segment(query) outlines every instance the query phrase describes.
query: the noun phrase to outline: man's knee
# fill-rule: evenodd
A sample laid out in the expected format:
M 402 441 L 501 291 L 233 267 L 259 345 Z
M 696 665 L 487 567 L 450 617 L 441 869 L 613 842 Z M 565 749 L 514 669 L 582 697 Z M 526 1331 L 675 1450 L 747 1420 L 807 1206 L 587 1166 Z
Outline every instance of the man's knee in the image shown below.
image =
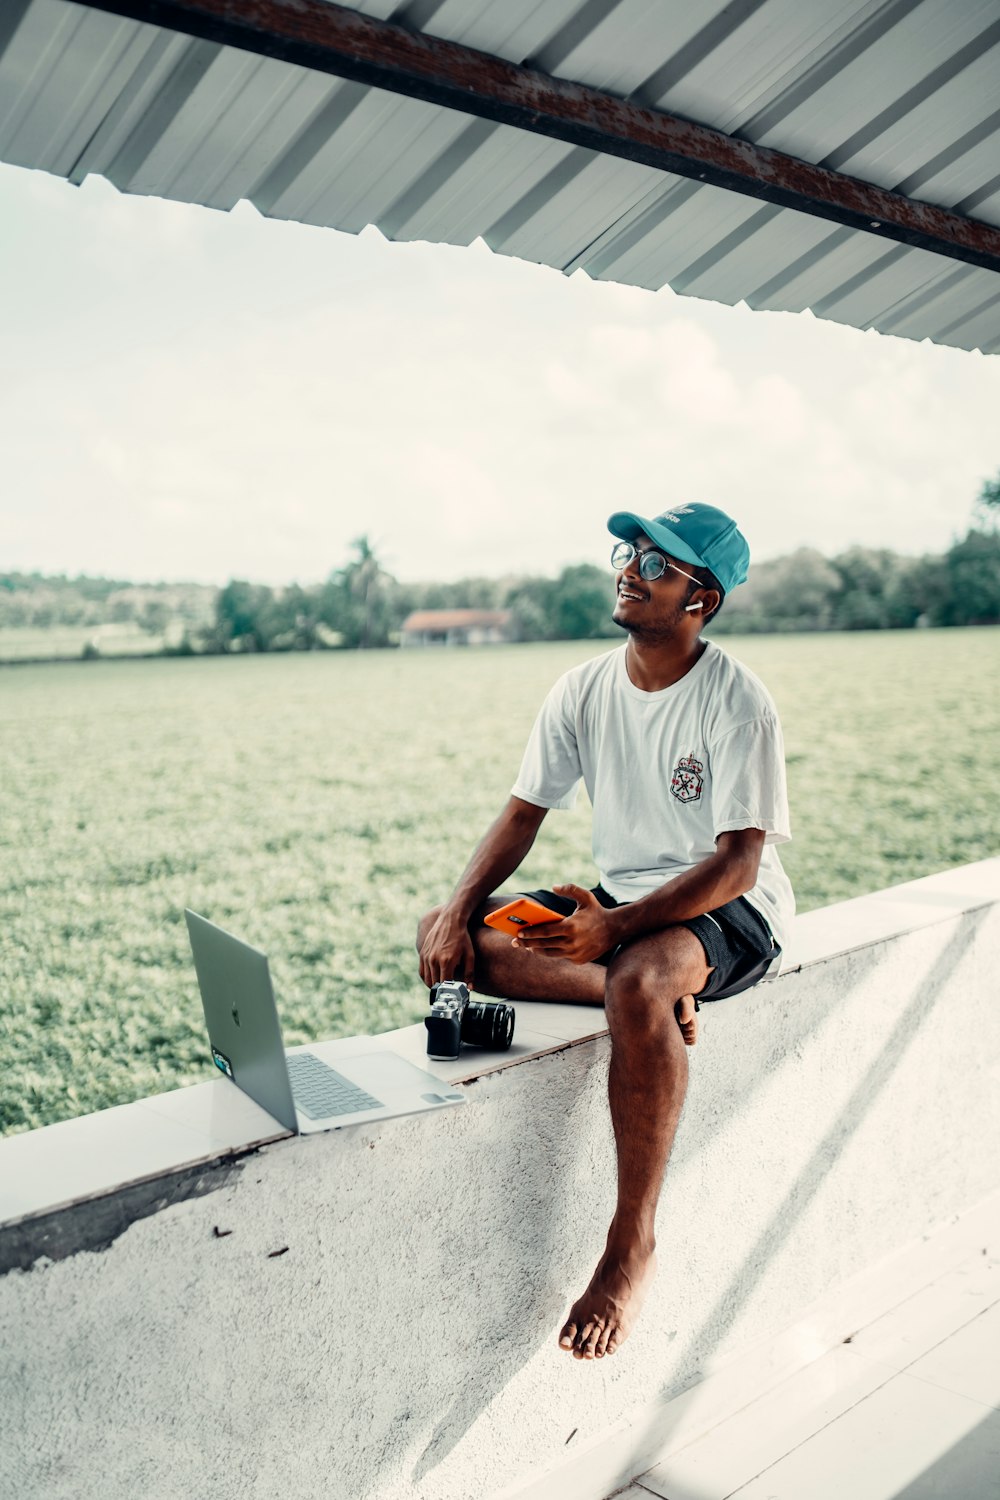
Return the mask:
M 696 993 L 704 986 L 708 973 L 699 944 L 696 951 L 685 939 L 698 940 L 683 928 L 684 936 L 676 945 L 637 943 L 623 950 L 610 964 L 606 984 L 605 1008 L 612 1035 L 650 1034 L 668 1025 L 675 1025 L 675 1005 L 685 994 Z
M 674 1004 L 678 996 L 672 994 L 673 988 L 661 973 L 638 964 L 617 961 L 609 970 L 605 988 L 605 1010 L 612 1035 L 642 1033 L 654 1031 L 667 1019 L 672 1018 Z

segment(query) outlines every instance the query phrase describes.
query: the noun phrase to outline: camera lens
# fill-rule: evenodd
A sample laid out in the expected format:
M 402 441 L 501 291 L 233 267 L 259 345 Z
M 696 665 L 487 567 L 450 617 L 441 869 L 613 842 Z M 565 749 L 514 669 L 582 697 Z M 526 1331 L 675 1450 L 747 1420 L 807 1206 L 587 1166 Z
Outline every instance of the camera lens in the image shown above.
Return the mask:
M 512 1043 L 515 1018 L 514 1007 L 504 1002 L 470 1001 L 463 1014 L 461 1026 L 461 1038 L 464 1043 L 494 1050 L 507 1050 Z

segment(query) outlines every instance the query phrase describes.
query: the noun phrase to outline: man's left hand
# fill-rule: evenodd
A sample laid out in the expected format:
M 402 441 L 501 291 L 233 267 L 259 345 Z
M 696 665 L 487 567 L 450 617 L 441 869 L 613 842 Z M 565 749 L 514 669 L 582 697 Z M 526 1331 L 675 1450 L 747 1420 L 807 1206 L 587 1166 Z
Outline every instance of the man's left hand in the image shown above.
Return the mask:
M 612 928 L 612 913 L 602 906 L 591 891 L 573 884 L 552 886 L 553 891 L 577 901 L 576 911 L 560 921 L 535 924 L 519 933 L 513 940 L 513 945 L 535 954 L 560 957 L 578 964 L 590 962 L 614 947 L 617 941 Z

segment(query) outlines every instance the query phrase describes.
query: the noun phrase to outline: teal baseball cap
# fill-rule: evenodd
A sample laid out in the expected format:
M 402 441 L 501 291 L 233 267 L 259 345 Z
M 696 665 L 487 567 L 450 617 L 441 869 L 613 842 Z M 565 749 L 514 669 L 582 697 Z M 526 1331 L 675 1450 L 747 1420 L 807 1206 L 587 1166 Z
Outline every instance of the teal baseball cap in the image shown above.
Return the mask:
M 747 579 L 750 556 L 749 545 L 734 520 L 719 508 L 699 501 L 674 506 L 651 520 L 630 512 L 615 512 L 607 522 L 610 534 L 633 542 L 639 535 L 645 535 L 672 557 L 710 570 L 726 594 Z

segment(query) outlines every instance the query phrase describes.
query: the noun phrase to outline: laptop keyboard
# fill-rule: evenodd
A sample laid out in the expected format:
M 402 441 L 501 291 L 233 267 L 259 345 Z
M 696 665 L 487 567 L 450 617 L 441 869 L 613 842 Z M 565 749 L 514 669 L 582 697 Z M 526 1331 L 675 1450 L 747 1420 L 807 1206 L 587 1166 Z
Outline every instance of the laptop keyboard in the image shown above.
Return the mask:
M 294 1101 L 298 1109 L 311 1120 L 358 1112 L 382 1107 L 383 1103 L 338 1073 L 311 1053 L 288 1054 L 287 1061 Z

